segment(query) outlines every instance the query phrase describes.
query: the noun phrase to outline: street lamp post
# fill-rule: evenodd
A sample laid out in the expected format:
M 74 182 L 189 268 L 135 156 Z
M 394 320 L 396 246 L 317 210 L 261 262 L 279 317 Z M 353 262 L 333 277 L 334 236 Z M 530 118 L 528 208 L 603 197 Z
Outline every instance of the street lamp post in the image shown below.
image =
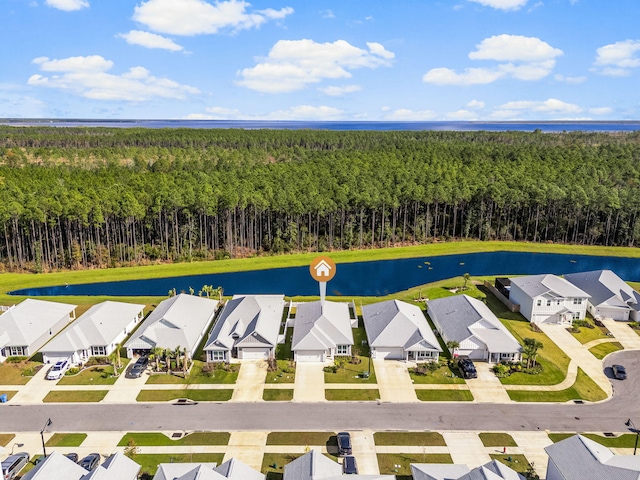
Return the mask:
M 49 418 L 45 424 L 43 428 L 40 433 L 41 435 L 42 444 L 44 457 L 46 458 L 47 455 L 46 452 L 44 437 L 44 433 L 48 427 L 52 425 L 52 422 L 50 418 Z
M 633 455 L 636 455 L 636 453 L 638 445 L 638 441 L 640 434 L 640 429 L 637 429 L 631 420 L 629 418 L 625 424 L 628 428 L 629 431 L 636 434 L 636 438 L 634 447 L 634 451 Z

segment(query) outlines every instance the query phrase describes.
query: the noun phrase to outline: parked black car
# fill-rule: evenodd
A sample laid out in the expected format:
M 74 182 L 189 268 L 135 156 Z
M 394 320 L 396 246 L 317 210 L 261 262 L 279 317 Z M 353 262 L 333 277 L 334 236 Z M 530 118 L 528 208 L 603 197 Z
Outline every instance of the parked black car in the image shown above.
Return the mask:
M 621 380 L 625 380 L 627 377 L 627 375 L 625 367 L 621 365 L 613 365 L 612 367 L 613 373 L 616 379 Z
M 79 457 L 77 453 L 68 453 L 64 455 L 75 463 L 78 463 Z
M 338 446 L 339 450 L 339 456 L 344 456 L 352 454 L 352 447 L 350 435 L 348 432 L 339 432 L 337 435 Z
M 126 378 L 139 378 L 147 367 L 148 363 L 148 356 L 141 356 L 129 369 L 126 374 Z
M 79 465 L 89 471 L 94 470 L 99 465 L 100 459 L 100 454 L 96 453 L 92 453 L 84 457 L 81 461 L 80 459 Z
M 346 456 L 344 459 L 343 466 L 343 470 L 344 474 L 358 474 L 358 472 L 356 460 L 354 456 Z
M 458 367 L 464 378 L 468 379 L 473 378 L 477 378 L 477 371 L 474 364 L 469 358 L 463 358 L 458 360 Z

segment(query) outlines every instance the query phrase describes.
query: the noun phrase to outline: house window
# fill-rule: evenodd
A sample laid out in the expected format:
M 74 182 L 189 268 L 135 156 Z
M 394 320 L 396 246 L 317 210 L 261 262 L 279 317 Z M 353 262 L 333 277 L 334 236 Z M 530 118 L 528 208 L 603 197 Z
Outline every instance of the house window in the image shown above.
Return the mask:
M 560 305 L 561 303 L 561 301 L 559 300 L 557 300 L 557 305 Z
M 582 303 L 582 299 L 580 298 L 574 298 L 573 300 L 573 304 L 576 305 L 581 305 Z
M 429 359 L 434 357 L 434 352 L 426 351 L 418 351 L 420 352 L 416 352 L 417 359 Z
M 225 352 L 223 351 L 209 351 L 210 361 L 214 362 L 218 362 L 225 361 Z
M 547 300 L 546 304 L 547 306 L 551 306 L 551 300 Z
M 336 350 L 336 355 L 349 355 L 349 345 L 337 345 Z
M 537 301 L 537 306 L 541 306 L 542 305 L 542 301 L 543 300 L 539 299 Z
M 25 355 L 24 351 L 24 347 L 20 346 L 16 347 L 17 346 L 13 346 L 9 348 L 10 354 L 10 356 L 23 356 Z
M 573 313 L 572 318 L 575 320 L 579 320 L 580 318 L 580 313 L 576 312 L 577 313 Z
M 95 356 L 106 356 L 106 347 L 104 346 L 92 346 L 92 355 Z

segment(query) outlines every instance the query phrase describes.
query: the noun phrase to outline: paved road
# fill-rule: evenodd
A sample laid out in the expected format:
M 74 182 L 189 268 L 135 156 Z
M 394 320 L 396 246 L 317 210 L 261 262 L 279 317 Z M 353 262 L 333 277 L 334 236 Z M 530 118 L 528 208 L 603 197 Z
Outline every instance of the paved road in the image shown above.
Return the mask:
M 23 406 L 7 404 L 0 407 L 0 431 L 39 431 L 48 417 L 54 422 L 51 431 L 85 431 L 224 430 L 357 430 L 361 429 L 384 430 L 453 430 L 524 431 L 541 430 L 582 432 L 625 431 L 624 423 L 629 417 L 639 424 L 640 418 L 640 351 L 615 353 L 607 358 L 605 373 L 611 378 L 611 363 L 621 363 L 626 366 L 630 378 L 625 382 L 613 380 L 614 397 L 606 402 L 590 405 L 546 404 L 509 404 L 443 403 L 393 404 L 326 402 L 317 404 L 266 402 L 246 404 L 238 403 L 202 404 L 185 406 L 139 404 L 125 405 L 104 404 L 70 405 L 35 405 Z

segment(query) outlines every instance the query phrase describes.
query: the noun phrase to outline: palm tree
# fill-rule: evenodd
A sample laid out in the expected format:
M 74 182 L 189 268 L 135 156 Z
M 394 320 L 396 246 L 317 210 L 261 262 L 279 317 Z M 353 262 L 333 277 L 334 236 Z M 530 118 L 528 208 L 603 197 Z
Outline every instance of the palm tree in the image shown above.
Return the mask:
M 183 354 L 183 375 L 186 379 L 187 374 L 189 358 L 188 357 L 187 349 L 185 348 L 184 347 Z
M 114 373 L 114 376 L 118 376 L 119 360 L 119 352 L 117 348 L 116 347 L 108 356 L 108 358 L 112 365 Z
M 525 338 L 523 341 L 524 344 L 523 349 L 523 353 L 527 358 L 527 368 L 530 368 L 536 364 L 538 350 L 544 347 L 543 343 L 533 338 Z
M 465 273 L 463 276 L 464 280 L 463 290 L 466 290 L 467 288 L 467 283 L 470 279 L 471 277 L 469 273 Z
M 456 356 L 456 351 L 459 347 L 460 346 L 459 342 L 454 340 L 451 340 L 446 343 L 446 345 L 450 352 L 453 358 L 454 357 Z
M 152 354 L 154 358 L 155 362 L 155 370 L 159 372 L 160 366 L 160 358 L 163 354 L 165 350 L 157 346 L 152 349 Z

